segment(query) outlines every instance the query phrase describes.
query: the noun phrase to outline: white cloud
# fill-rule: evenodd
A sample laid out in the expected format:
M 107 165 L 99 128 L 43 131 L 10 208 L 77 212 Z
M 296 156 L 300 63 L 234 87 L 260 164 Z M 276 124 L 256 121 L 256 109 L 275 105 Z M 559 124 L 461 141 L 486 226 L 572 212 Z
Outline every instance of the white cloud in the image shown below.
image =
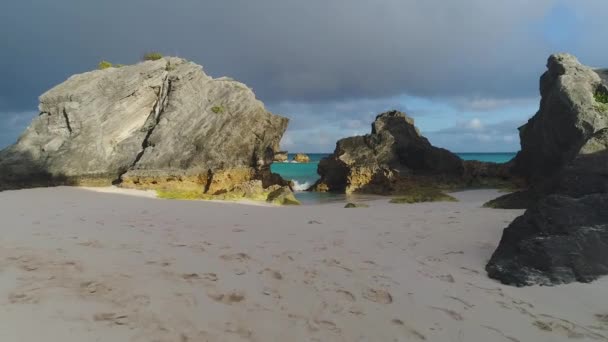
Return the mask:
M 476 131 L 480 131 L 484 129 L 484 126 L 480 119 L 476 118 L 475 118 L 464 124 L 464 126 L 472 130 Z
M 485 124 L 479 119 L 473 119 L 469 121 L 456 123 L 454 126 L 439 130 L 425 133 L 433 144 L 444 147 L 449 146 L 449 149 L 456 152 L 513 152 L 519 150 L 519 144 L 518 127 L 522 125 L 524 120 L 511 120 L 494 123 Z

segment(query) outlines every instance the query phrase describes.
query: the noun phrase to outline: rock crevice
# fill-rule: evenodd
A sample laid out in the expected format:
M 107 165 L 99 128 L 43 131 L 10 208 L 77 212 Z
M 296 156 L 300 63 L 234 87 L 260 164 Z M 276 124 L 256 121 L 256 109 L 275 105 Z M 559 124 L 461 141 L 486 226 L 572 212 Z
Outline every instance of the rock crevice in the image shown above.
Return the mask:
M 142 141 L 141 149 L 136 155 L 130 169 L 134 168 L 150 145 L 149 139 L 155 129 L 159 123 L 164 110 L 168 106 L 171 89 L 171 80 L 167 74 L 158 92 L 158 98 L 155 103 L 148 119 L 152 123 L 143 127 L 148 131 Z M 118 180 L 128 171 L 126 169 L 120 176 Z M 133 92 L 129 97 L 133 96 Z
M 66 126 L 69 133 L 70 134 L 74 133 L 73 132 L 70 121 L 69 117 L 65 108 L 62 110 L 63 118 L 64 116 Z

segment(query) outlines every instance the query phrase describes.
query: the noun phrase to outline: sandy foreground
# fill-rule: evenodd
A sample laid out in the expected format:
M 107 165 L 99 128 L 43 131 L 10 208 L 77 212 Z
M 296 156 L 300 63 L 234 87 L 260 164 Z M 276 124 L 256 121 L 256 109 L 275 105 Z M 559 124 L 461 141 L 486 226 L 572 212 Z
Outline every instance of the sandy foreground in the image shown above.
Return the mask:
M 533 341 L 608 341 L 608 277 L 593 283 L 543 288 L 539 287 L 517 288 L 502 285 L 486 277 L 484 265 L 497 245 L 503 228 L 523 211 L 483 209 L 479 205 L 499 194 L 489 190 L 456 193 L 461 202 L 407 205 L 388 204 L 386 199 L 369 202 L 371 208 L 343 209 L 343 203 L 281 208 L 225 203 L 162 200 L 80 189 L 62 187 L 58 188 L 0 192 L 0 341 L 7 341 L 180 341 Z

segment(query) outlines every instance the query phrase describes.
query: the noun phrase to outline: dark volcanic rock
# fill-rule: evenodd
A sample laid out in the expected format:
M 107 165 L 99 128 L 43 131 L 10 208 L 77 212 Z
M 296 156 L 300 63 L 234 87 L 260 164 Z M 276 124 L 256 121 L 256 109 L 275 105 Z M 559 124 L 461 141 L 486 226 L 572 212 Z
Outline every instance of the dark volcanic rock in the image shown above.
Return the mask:
M 516 159 L 516 171 L 523 173 L 533 187 L 526 193 L 533 199 L 529 210 L 506 228 L 499 245 L 486 268 L 490 277 L 495 278 L 504 283 L 519 286 L 535 284 L 550 285 L 566 283 L 575 281 L 588 282 L 608 273 L 608 107 L 595 101 L 595 93 L 604 91 L 602 82 L 595 72 L 579 64 L 574 57 L 567 55 L 556 55 L 549 59 L 549 69 L 541 81 L 542 98 L 540 111 L 522 131 L 522 151 Z M 495 201 L 510 203 L 517 202 L 518 193 Z
M 40 96 L 40 114 L 20 137 L 17 143 L 0 152 L 0 189 L 62 184 L 77 185 L 108 185 L 114 182 L 128 187 L 147 188 L 174 188 L 204 192 L 210 194 L 226 192 L 241 183 L 257 179 L 263 181 L 265 188 L 282 180 L 270 172 L 270 165 L 289 120 L 269 113 L 246 85 L 227 78 L 214 79 L 206 75 L 200 66 L 179 58 L 164 58 L 129 66 L 94 71 L 74 76 Z

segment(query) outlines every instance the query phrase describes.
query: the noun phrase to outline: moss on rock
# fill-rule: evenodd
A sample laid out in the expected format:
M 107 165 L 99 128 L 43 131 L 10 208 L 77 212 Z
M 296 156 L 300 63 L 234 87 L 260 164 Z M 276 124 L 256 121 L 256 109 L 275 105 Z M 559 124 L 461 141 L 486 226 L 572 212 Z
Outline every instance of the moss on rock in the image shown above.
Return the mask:
M 398 197 L 393 198 L 389 203 L 402 204 L 408 204 L 426 202 L 457 202 L 457 199 L 443 192 L 441 189 L 433 187 L 411 187 L 407 192 L 402 195 Z

